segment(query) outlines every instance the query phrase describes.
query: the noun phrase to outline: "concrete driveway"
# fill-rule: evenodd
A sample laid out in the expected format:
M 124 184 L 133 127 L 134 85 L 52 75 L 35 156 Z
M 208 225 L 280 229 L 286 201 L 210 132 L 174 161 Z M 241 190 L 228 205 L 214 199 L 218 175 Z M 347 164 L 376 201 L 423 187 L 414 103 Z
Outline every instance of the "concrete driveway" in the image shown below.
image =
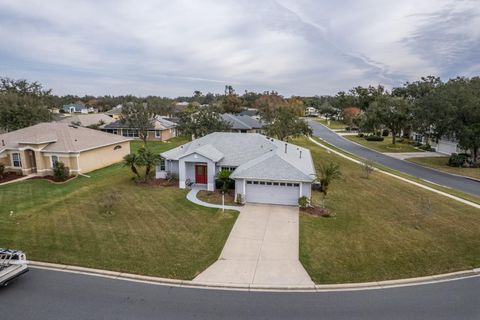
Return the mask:
M 299 211 L 297 207 L 274 205 L 247 204 L 243 207 L 218 260 L 192 281 L 203 282 L 233 284 L 250 284 L 272 286 L 295 285 L 303 285 L 308 286 L 313 284 L 309 276 L 299 261 Z

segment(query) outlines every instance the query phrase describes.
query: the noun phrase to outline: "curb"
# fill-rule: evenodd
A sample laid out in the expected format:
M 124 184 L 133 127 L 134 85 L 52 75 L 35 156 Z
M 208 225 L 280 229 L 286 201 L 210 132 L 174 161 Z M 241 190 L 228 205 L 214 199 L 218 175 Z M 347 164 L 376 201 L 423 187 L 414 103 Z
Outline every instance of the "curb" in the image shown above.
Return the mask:
M 79 274 L 90 276 L 95 276 L 117 280 L 129 281 L 148 284 L 174 287 L 219 290 L 267 292 L 322 292 L 370 290 L 431 284 L 466 279 L 476 277 L 480 277 L 480 268 L 437 275 L 403 279 L 356 283 L 313 285 L 300 285 L 296 286 L 286 285 L 262 285 L 194 282 L 190 280 L 181 280 L 141 275 L 98 269 L 34 261 L 29 261 L 29 267 L 36 269 L 40 269 Z

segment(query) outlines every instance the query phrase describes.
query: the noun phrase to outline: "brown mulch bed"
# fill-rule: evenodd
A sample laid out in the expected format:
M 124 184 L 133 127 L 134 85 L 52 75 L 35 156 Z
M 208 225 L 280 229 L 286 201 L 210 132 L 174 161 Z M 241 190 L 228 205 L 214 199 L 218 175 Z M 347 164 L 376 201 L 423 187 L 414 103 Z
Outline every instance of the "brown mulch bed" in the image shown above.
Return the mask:
M 8 172 L 3 174 L 3 178 L 0 179 L 0 183 L 2 183 L 18 179 L 24 177 L 21 175 L 19 175 L 15 173 L 11 172 Z
M 151 185 L 167 187 L 173 187 L 178 186 L 178 181 L 162 179 L 151 179 L 145 184 Z
M 311 215 L 325 217 L 333 217 L 336 215 L 335 212 L 332 211 L 327 209 L 328 208 L 314 207 L 309 207 L 300 209 L 301 211 L 302 212 Z
M 55 178 L 52 176 L 37 176 L 27 179 L 30 180 L 46 180 L 50 182 L 59 184 L 67 182 L 77 177 L 74 175 L 73 175 L 64 180 L 59 180 Z

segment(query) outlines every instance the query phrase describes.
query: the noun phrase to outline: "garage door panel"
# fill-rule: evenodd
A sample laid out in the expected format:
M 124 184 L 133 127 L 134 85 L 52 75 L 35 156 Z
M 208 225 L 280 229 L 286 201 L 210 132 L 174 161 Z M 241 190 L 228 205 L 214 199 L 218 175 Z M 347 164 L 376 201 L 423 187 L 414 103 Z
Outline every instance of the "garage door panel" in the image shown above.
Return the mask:
M 246 189 L 246 201 L 253 203 L 279 204 L 288 205 L 297 205 L 299 196 L 299 187 L 289 186 L 260 185 L 258 184 L 247 184 Z

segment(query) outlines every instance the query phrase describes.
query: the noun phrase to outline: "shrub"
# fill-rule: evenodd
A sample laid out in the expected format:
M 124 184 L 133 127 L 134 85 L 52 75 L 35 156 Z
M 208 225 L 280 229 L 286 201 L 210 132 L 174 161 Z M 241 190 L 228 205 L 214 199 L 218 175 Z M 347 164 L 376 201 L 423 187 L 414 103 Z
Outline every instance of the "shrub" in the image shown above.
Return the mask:
M 309 204 L 309 199 L 305 196 L 303 196 L 299 198 L 298 201 L 299 206 L 303 209 L 307 208 L 307 207 Z
M 3 177 L 5 170 L 5 166 L 2 164 L 0 164 L 0 178 L 1 180 L 4 176 Z
M 60 181 L 64 181 L 68 178 L 69 174 L 69 168 L 65 166 L 65 164 L 64 163 L 60 161 L 56 161 L 53 168 L 53 175 L 56 180 Z
M 374 136 L 376 135 L 371 135 L 364 138 L 368 141 L 384 141 L 384 137 Z
M 464 154 L 459 154 L 453 153 L 450 157 L 448 161 L 448 166 L 455 167 L 460 167 L 464 165 L 467 161 L 468 159 L 468 155 Z
M 238 193 L 236 197 L 236 204 L 240 205 L 243 204 L 243 195 L 239 193 Z
M 388 129 L 384 129 L 382 132 L 382 136 L 384 137 L 388 137 L 389 135 L 389 130 Z
M 219 190 L 222 190 L 223 186 L 223 181 L 218 179 L 216 179 L 215 182 L 215 188 Z M 230 179 L 227 184 L 227 190 L 231 190 L 235 189 L 235 181 L 232 179 Z
M 364 137 L 364 133 L 358 133 L 358 137 Z
M 170 171 L 169 171 L 167 172 L 166 173 L 165 180 L 172 182 L 174 181 L 178 181 L 178 176 L 177 174 Z

